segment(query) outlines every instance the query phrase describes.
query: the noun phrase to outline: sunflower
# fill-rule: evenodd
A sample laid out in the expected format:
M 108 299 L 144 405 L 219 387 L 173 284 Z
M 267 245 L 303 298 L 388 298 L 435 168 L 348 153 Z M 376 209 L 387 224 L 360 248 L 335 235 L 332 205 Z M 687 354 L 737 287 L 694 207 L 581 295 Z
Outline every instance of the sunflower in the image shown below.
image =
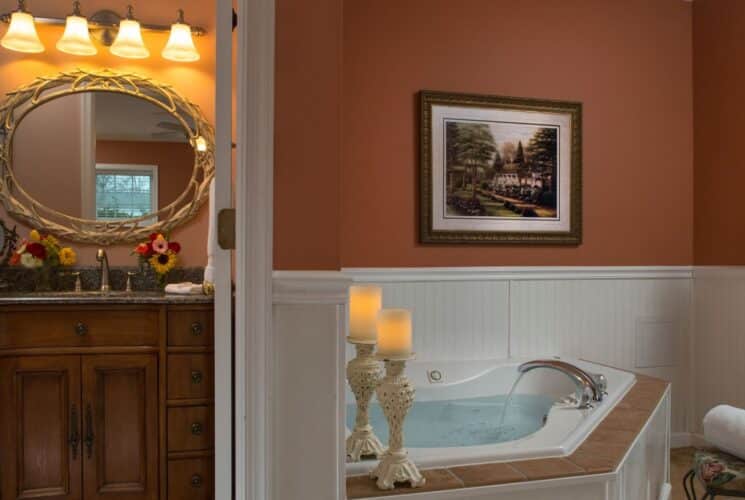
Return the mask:
M 167 251 L 166 253 L 153 255 L 149 260 L 150 265 L 157 274 L 164 275 L 171 271 L 177 265 L 177 256 L 171 251 Z
M 72 248 L 66 247 L 59 250 L 59 261 L 61 265 L 66 266 L 71 266 L 75 264 L 77 260 L 77 256 L 75 252 Z

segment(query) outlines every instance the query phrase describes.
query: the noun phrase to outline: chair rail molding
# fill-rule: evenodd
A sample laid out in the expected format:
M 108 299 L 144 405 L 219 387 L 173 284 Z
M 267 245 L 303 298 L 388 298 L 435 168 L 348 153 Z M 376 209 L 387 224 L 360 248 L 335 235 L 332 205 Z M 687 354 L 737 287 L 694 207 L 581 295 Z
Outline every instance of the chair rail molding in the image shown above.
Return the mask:
M 689 279 L 693 277 L 694 266 L 534 266 L 532 267 L 459 267 L 383 268 L 345 268 L 341 271 L 356 281 L 397 282 L 456 281 L 485 281 L 504 280 L 515 281 L 538 280 L 578 280 L 601 279 Z
M 275 304 L 345 304 L 347 300 L 348 289 L 352 284 L 352 278 L 339 271 L 273 271 L 274 284 L 273 289 L 273 300 Z

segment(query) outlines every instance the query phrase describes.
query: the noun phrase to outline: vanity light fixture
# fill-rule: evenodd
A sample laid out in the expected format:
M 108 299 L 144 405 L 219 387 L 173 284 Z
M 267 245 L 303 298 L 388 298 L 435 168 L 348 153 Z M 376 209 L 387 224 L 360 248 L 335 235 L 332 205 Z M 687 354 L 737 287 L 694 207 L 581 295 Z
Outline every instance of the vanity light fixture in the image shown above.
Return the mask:
M 127 7 L 127 17 L 119 22 L 119 29 L 116 38 L 110 48 L 111 53 L 120 57 L 135 59 L 141 59 L 149 57 L 150 53 L 143 41 L 140 24 L 137 20 L 134 19 L 133 8 L 131 5 Z
M 162 57 L 168 60 L 179 62 L 193 62 L 199 60 L 200 56 L 196 48 L 193 40 L 191 27 L 184 22 L 184 11 L 179 8 L 177 21 L 171 27 L 170 35 L 167 43 L 162 52 Z
M 39 38 L 37 33 L 33 16 L 25 9 L 25 0 L 18 0 L 18 9 L 10 15 L 10 24 L 8 30 L 0 42 L 0 45 L 10 50 L 27 53 L 42 53 L 45 49 Z
M 63 36 L 56 44 L 56 48 L 62 52 L 74 55 L 87 56 L 94 55 L 98 52 L 91 40 L 88 25 L 88 20 L 81 15 L 80 5 L 80 1 L 73 1 L 73 13 L 66 18 L 65 30 Z

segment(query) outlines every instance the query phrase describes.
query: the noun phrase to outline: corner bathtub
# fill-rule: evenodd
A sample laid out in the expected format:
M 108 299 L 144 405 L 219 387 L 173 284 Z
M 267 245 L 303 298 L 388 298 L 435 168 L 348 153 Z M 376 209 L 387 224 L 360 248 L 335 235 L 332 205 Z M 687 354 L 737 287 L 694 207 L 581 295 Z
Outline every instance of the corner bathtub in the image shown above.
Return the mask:
M 406 446 L 410 455 L 421 468 L 443 467 L 501 461 L 564 456 L 572 453 L 634 384 L 635 376 L 630 373 L 587 362 L 565 359 L 588 372 L 605 374 L 608 384 L 607 395 L 603 401 L 588 409 L 578 409 L 570 403 L 561 401 L 568 395 L 574 393 L 575 387 L 567 375 L 551 369 L 537 369 L 525 374 L 516 389 L 515 407 L 521 406 L 521 398 L 532 398 L 522 405 L 526 408 L 507 411 L 527 411 L 514 419 L 532 422 L 517 439 L 500 442 L 503 438 L 492 432 L 492 439 L 480 437 L 480 443 L 462 446 L 439 446 L 436 438 L 422 447 Z M 485 405 L 484 401 L 504 401 L 518 377 L 517 367 L 525 360 L 499 360 L 458 362 L 411 362 L 407 364 L 407 375 L 416 389 L 415 405 L 420 404 L 419 413 L 416 430 L 417 441 L 425 443 L 421 436 L 446 432 L 441 421 L 436 431 L 421 412 L 427 406 L 449 407 L 465 406 L 475 412 L 481 411 L 477 405 Z M 373 459 L 349 464 L 345 467 L 349 476 L 370 471 L 376 463 Z M 387 429 L 379 409 L 371 422 L 385 447 Z M 496 402 L 480 424 L 498 429 L 500 419 L 494 417 Z M 347 422 L 354 418 L 354 397 L 347 386 Z M 466 424 L 457 420 L 461 410 L 453 424 L 453 433 L 467 434 L 472 431 L 463 429 Z M 376 412 L 374 406 L 371 412 L 374 417 Z M 373 405 L 378 403 L 373 397 Z

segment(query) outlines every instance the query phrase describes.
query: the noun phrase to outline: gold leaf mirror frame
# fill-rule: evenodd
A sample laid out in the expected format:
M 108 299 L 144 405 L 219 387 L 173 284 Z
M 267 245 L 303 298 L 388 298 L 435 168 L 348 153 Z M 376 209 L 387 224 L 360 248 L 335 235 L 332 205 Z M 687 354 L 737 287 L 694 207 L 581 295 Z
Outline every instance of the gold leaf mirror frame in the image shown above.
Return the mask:
M 145 239 L 152 233 L 166 233 L 193 218 L 209 196 L 209 187 L 214 175 L 214 129 L 204 116 L 200 108 L 178 93 L 172 87 L 132 73 L 121 73 L 110 70 L 96 71 L 75 70 L 48 77 L 39 77 L 32 82 L 9 93 L 0 107 L 0 200 L 10 216 L 22 223 L 66 240 L 103 245 L 129 243 Z M 68 95 L 86 92 L 114 92 L 146 100 L 168 112 L 183 126 L 195 154 L 195 161 L 190 179 L 184 192 L 173 202 L 149 214 L 137 218 L 101 221 L 76 217 L 56 211 L 28 194 L 17 181 L 13 171 L 13 138 L 18 126 L 26 115 L 34 109 L 52 100 Z

